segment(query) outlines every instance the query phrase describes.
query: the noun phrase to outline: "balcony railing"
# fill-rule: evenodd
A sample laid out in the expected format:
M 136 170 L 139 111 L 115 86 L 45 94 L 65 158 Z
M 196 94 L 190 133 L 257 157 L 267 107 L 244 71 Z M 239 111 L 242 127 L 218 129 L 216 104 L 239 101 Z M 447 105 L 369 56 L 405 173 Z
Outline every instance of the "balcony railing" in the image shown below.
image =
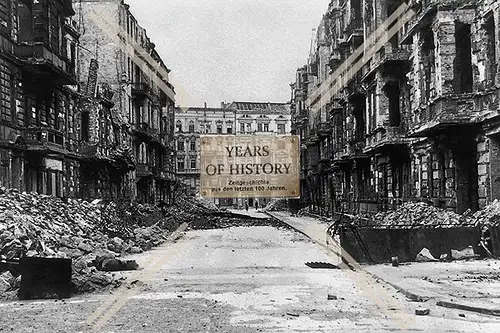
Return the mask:
M 133 83 L 131 89 L 133 95 L 137 97 L 142 98 L 149 96 L 151 91 L 149 84 L 144 82 L 136 82 L 138 83 Z
M 144 164 L 137 164 L 136 167 L 136 176 L 139 177 L 145 177 L 152 176 L 152 170 L 151 166 Z
M 69 61 L 65 60 L 60 56 L 52 52 L 42 43 L 34 43 L 30 44 L 24 44 L 15 46 L 15 55 L 17 57 L 25 62 L 23 69 L 30 72 L 33 75 L 50 77 L 51 80 L 64 85 L 72 85 L 76 84 L 75 68 Z
M 140 122 L 138 123 L 132 124 L 132 128 L 135 133 L 146 136 L 152 141 L 161 142 L 159 130 L 151 127 L 148 123 L 144 122 Z
M 367 137 L 366 141 L 365 152 L 370 152 L 383 149 L 385 147 L 398 145 L 405 144 L 407 141 L 404 130 L 402 126 L 392 126 L 390 127 L 380 128 L 380 130 L 375 131 L 372 135 Z
M 471 124 L 474 124 L 482 121 L 495 113 L 499 105 L 500 95 L 500 89 L 497 89 L 479 94 L 477 93 L 453 94 L 440 96 L 424 107 L 416 110 L 412 110 L 417 116 L 417 121 L 411 125 L 409 132 L 412 136 L 425 136 L 429 133 L 440 129 L 446 127 Z
M 109 159 L 109 158 L 111 154 L 111 148 L 105 146 L 100 144 L 94 144 L 85 142 L 81 142 L 78 147 L 78 153 L 84 157 L 86 158 Z
M 25 139 L 27 146 L 29 150 L 46 150 L 55 152 L 60 153 L 65 153 L 66 151 L 64 147 L 65 139 L 62 133 L 54 129 L 36 127 L 34 128 L 29 128 L 25 130 Z
M 345 38 L 346 41 L 349 41 L 352 37 L 357 36 L 362 37 L 363 35 L 363 19 L 359 18 L 352 18 L 345 28 L 344 30 Z

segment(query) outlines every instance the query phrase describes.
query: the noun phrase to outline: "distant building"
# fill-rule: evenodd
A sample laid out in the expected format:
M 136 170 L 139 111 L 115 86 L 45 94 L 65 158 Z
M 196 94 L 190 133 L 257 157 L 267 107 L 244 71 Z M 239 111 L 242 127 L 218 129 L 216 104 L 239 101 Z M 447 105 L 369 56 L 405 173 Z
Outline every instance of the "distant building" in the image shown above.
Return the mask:
M 290 104 L 284 103 L 271 103 L 249 102 L 240 102 L 236 101 L 231 103 L 221 105 L 225 108 L 235 110 L 237 115 L 236 120 L 236 134 L 290 134 L 291 128 L 291 123 Z
M 199 138 L 201 134 L 241 135 L 290 134 L 291 124 L 290 105 L 285 103 L 236 102 L 230 103 L 221 103 L 221 108 L 193 107 L 176 109 L 175 124 L 177 160 L 177 177 L 189 186 L 193 195 L 199 195 L 200 181 Z M 232 205 L 236 203 L 243 206 L 243 200 L 221 199 L 214 199 L 218 205 Z M 260 205 L 267 203 L 268 199 L 257 199 Z M 255 198 L 248 198 L 249 205 L 254 206 Z
M 188 108 L 176 108 L 175 120 L 176 152 L 177 156 L 176 161 L 177 175 L 180 180 L 189 186 L 192 195 L 198 194 L 200 185 L 200 147 L 199 142 L 200 134 L 216 134 L 235 135 L 236 114 L 234 109 L 198 107 L 190 107 Z

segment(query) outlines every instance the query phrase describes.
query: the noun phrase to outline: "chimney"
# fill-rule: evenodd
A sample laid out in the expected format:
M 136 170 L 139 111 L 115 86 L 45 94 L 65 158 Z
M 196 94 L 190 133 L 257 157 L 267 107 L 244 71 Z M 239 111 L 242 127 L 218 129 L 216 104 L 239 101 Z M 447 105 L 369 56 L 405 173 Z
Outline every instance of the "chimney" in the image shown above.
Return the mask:
M 96 59 L 91 59 L 89 70 L 88 80 L 86 88 L 85 95 L 90 96 L 95 96 L 97 84 L 98 67 L 98 63 Z
M 207 107 L 207 103 L 205 101 L 204 106 L 205 110 Z

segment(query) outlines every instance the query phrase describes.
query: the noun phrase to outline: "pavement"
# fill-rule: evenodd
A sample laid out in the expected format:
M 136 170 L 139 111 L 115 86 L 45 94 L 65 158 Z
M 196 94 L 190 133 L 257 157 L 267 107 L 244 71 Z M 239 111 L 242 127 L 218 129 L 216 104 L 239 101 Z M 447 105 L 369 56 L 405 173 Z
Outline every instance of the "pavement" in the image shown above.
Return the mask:
M 443 307 L 475 312 L 491 315 L 500 316 L 500 260 L 488 259 L 484 260 L 475 260 L 444 262 L 404 263 L 395 268 L 391 264 L 365 265 L 354 264 L 359 268 L 376 279 L 382 280 L 395 288 L 411 299 L 417 301 L 427 301 Z M 291 216 L 289 212 L 268 212 L 269 215 L 274 217 L 289 225 L 318 243 L 338 254 L 340 246 L 332 241 L 328 242 L 325 241 L 328 222 L 308 216 L 302 217 Z
M 421 303 L 407 302 L 405 297 L 393 288 L 373 279 L 362 281 L 358 280 L 360 273 L 348 270 L 312 268 L 305 263 L 314 262 L 332 263 L 332 255 L 303 235 L 287 229 L 266 226 L 181 231 L 163 245 L 149 252 L 134 256 L 144 270 L 124 273 L 128 278 L 123 286 L 109 294 L 90 294 L 63 300 L 17 301 L 0 303 L 0 331 L 11 332 L 67 333 L 86 332 L 193 332 L 249 333 L 254 332 L 487 332 L 500 332 L 500 318 L 474 313 L 463 318 L 457 310 L 434 307 L 428 316 L 415 316 L 414 311 Z

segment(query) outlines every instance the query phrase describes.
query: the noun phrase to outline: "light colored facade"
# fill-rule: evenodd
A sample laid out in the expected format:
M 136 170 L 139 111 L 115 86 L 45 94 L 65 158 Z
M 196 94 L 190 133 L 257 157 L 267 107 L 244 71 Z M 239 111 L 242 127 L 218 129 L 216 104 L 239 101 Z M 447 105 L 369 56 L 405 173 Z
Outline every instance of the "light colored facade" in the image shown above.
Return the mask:
M 235 135 L 236 114 L 234 109 L 196 107 L 191 107 L 189 108 L 177 108 L 175 116 L 176 154 L 176 159 L 177 175 L 180 180 L 190 187 L 191 194 L 199 194 L 200 180 L 199 176 L 200 172 L 200 134 L 212 134 Z
M 289 134 L 291 130 L 291 122 L 290 105 L 285 103 L 271 103 L 249 102 L 240 102 L 236 101 L 231 103 L 221 105 L 225 108 L 230 109 L 234 109 L 236 113 L 236 134 Z
M 184 108 L 177 108 L 175 116 L 176 150 L 177 157 L 176 162 L 178 178 L 188 185 L 193 195 L 199 195 L 200 179 L 200 147 L 199 142 L 200 134 L 241 135 L 280 135 L 290 134 L 291 124 L 290 105 L 285 103 L 234 102 L 233 102 L 231 103 L 221 103 L 221 108 L 194 107 Z M 230 205 L 237 204 L 243 207 L 243 200 L 235 201 L 228 199 L 215 199 L 215 203 L 221 205 Z M 267 200 L 259 198 L 259 204 L 265 204 Z M 255 199 L 251 198 L 247 201 L 253 206 Z

